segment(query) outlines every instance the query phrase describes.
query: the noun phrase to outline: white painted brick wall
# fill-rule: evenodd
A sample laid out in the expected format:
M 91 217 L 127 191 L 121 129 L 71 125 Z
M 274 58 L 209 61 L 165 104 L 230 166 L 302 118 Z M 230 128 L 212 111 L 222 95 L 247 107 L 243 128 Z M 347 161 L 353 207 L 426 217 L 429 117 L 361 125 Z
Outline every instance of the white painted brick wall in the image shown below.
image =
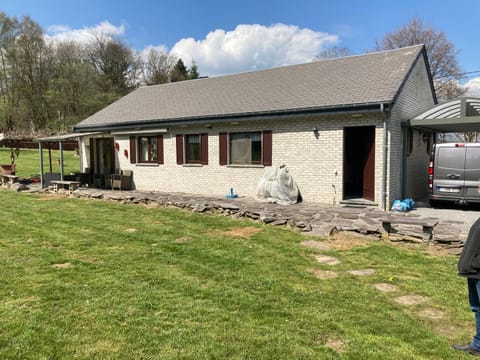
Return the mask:
M 294 120 L 278 120 L 259 123 L 242 123 L 238 125 L 226 124 L 215 126 L 211 129 L 200 127 L 175 128 L 164 135 L 164 165 L 131 164 L 124 154 L 124 150 L 129 151 L 129 136 L 115 136 L 115 142 L 119 144 L 119 151 L 116 151 L 116 168 L 133 170 L 133 180 L 136 189 L 191 193 L 224 196 L 232 187 L 237 195 L 254 197 L 257 185 L 265 170 L 264 166 L 239 167 L 219 166 L 219 132 L 234 132 L 272 130 L 272 158 L 273 166 L 286 165 L 298 185 L 304 201 L 331 204 L 337 203 L 343 199 L 343 128 L 349 126 L 377 126 L 375 151 L 376 169 L 376 201 L 380 201 L 381 192 L 382 156 L 382 138 L 381 117 L 377 115 L 368 115 L 363 119 L 346 119 L 340 116 L 331 116 Z M 201 166 L 176 165 L 176 134 L 191 134 L 208 132 L 209 164 Z M 89 162 L 89 150 L 83 146 L 83 163 Z M 315 126 L 320 130 L 317 138 L 312 130 Z M 88 144 L 87 138 L 83 144 Z

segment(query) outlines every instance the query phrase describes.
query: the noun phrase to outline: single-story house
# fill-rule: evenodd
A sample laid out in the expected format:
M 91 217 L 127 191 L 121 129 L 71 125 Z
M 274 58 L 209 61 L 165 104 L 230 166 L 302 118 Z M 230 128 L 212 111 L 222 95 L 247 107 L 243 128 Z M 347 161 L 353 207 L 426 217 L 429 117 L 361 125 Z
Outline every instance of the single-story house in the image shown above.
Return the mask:
M 437 102 L 424 45 L 403 48 L 237 74 L 139 88 L 74 126 L 74 132 L 79 136 L 81 170 L 90 172 L 92 181 L 118 169 L 133 171 L 133 185 L 134 189 L 225 196 L 232 187 L 237 195 L 254 197 L 257 185 L 267 167 L 285 165 L 298 185 L 303 201 L 330 204 L 359 199 L 387 208 L 394 199 L 405 197 L 419 198 L 427 193 L 427 167 L 432 134 L 403 126 L 408 120 L 434 106 Z

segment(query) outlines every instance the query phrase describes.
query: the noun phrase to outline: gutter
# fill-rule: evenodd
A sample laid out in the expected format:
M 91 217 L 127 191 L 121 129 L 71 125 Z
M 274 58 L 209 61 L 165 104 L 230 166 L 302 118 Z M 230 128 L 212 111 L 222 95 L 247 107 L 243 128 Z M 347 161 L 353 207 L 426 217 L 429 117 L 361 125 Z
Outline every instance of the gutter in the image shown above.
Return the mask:
M 321 115 L 329 115 L 355 113 L 363 112 L 368 113 L 378 111 L 378 104 L 386 105 L 389 103 L 364 103 L 350 106 L 344 105 L 312 109 L 291 110 L 281 111 L 274 111 L 259 113 L 229 114 L 192 117 L 163 119 L 141 120 L 137 120 L 118 123 L 107 123 L 95 125 L 73 126 L 73 133 L 89 131 L 102 131 L 135 130 L 146 130 L 153 127 L 158 128 L 158 126 L 166 127 L 196 125 L 221 123 L 231 121 L 250 121 L 271 120 L 288 118 L 292 119 L 299 118 L 312 118 Z

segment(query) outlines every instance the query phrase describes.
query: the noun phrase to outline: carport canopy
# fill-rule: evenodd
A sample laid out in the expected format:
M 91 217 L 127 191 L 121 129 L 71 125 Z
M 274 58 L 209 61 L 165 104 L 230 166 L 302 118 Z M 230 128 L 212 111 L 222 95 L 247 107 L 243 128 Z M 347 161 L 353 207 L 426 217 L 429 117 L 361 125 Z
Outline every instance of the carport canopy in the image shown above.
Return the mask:
M 468 97 L 462 97 L 436 106 L 409 121 L 410 126 L 433 132 L 442 133 L 453 133 L 480 132 L 480 98 Z

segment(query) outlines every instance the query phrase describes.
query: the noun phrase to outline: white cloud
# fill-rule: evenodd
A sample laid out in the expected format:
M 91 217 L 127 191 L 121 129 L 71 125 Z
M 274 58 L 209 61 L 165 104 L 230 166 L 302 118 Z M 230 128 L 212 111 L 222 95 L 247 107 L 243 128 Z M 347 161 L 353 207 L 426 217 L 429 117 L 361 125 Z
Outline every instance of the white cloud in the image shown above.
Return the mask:
M 190 65 L 192 60 L 196 62 L 201 74 L 212 76 L 300 63 L 311 61 L 327 45 L 338 44 L 338 36 L 291 25 L 279 24 L 268 26 L 252 24 L 254 25 L 238 25 L 232 32 L 218 29 L 209 33 L 204 40 L 196 40 L 192 38 L 182 39 L 175 44 L 170 52 L 184 60 L 185 64 Z
M 84 27 L 80 29 L 71 29 L 70 27 L 62 25 L 54 25 L 49 27 L 47 31 L 46 39 L 52 41 L 72 41 L 85 44 L 92 40 L 93 36 L 116 37 L 125 35 L 125 25 L 115 26 L 106 20 L 92 27 Z
M 153 50 L 159 53 L 166 54 L 167 54 L 169 53 L 168 48 L 164 45 L 149 45 L 138 51 L 137 50 L 137 54 L 143 59 L 146 60 L 151 50 Z
M 476 97 L 480 97 L 480 77 L 477 77 L 470 80 L 463 86 L 467 88 L 467 92 L 466 95 Z

